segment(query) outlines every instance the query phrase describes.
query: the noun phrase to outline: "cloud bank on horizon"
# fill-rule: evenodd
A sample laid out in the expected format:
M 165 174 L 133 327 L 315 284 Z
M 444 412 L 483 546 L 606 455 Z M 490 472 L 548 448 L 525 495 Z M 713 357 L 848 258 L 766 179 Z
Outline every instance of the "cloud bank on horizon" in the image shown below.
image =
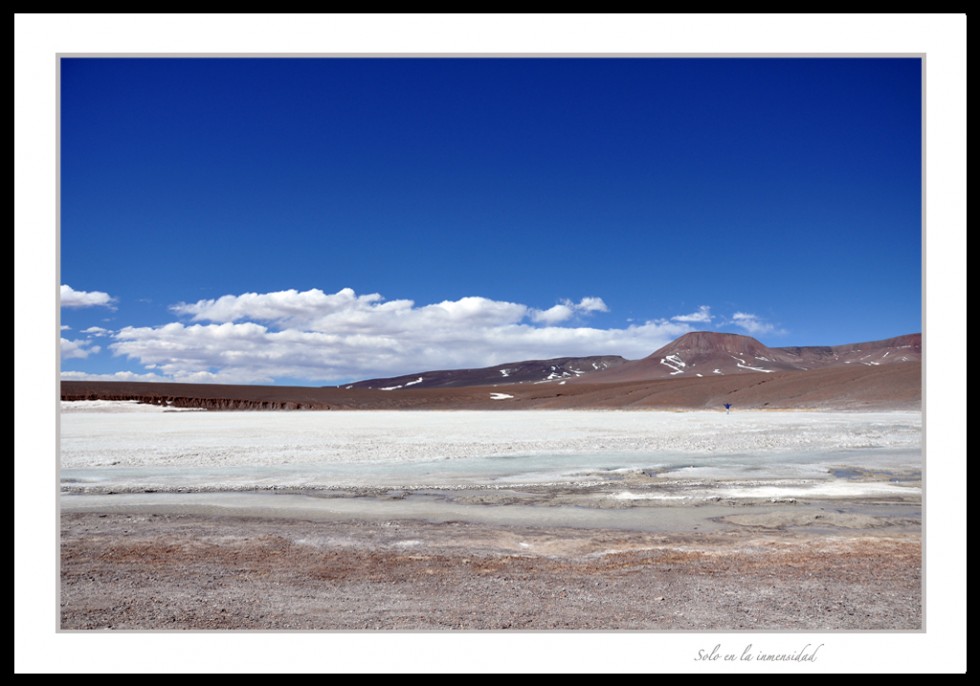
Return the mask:
M 62 360 L 85 360 L 104 350 L 93 339 L 108 338 L 107 352 L 119 367 L 124 359 L 137 364 L 140 370 L 62 371 L 62 379 L 165 381 L 204 383 L 267 383 L 290 382 L 330 384 L 437 369 L 475 368 L 522 360 L 615 353 L 630 359 L 642 358 L 684 333 L 709 326 L 715 318 L 709 306 L 700 306 L 697 311 L 620 327 L 603 328 L 587 325 L 586 319 L 610 309 L 600 296 L 586 296 L 575 302 L 567 298 L 547 309 L 477 296 L 420 305 L 408 299 L 387 300 L 379 293 L 358 295 L 352 288 L 345 288 L 331 294 L 318 289 L 239 294 L 170 305 L 169 312 L 180 320 L 152 326 L 125 325 L 113 330 L 94 325 L 80 331 L 88 337 L 62 340 Z M 774 327 L 754 315 L 735 313 L 730 323 L 749 333 L 750 329 L 773 331 Z M 82 298 L 94 306 L 113 301 L 106 293 L 104 298 Z M 65 285 L 71 303 L 78 302 L 77 292 Z

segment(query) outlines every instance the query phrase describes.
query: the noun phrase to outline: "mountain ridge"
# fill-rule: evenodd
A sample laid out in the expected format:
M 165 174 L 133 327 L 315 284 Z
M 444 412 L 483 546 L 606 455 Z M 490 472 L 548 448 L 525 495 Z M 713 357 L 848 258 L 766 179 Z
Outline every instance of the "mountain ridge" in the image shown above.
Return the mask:
M 784 371 L 803 371 L 855 364 L 874 366 L 921 360 L 921 334 L 906 334 L 887 339 L 830 346 L 769 347 L 751 336 L 709 331 L 688 332 L 640 360 L 627 360 L 619 356 L 570 357 L 512 362 L 488 367 L 418 372 L 392 377 L 367 379 L 344 385 L 345 389 L 370 389 L 394 391 L 410 388 L 456 388 L 534 383 L 566 384 L 631 382 L 686 377 L 704 377 L 751 373 L 768 374 Z
M 437 370 L 420 372 L 392 377 L 370 379 L 343 385 L 345 389 L 372 389 L 390 391 L 411 387 L 420 388 L 452 388 L 476 386 L 494 386 L 504 384 L 539 383 L 576 378 L 624 364 L 628 361 L 619 356 L 589 356 L 585 357 L 566 357 L 505 363 L 489 367 L 467 369 Z

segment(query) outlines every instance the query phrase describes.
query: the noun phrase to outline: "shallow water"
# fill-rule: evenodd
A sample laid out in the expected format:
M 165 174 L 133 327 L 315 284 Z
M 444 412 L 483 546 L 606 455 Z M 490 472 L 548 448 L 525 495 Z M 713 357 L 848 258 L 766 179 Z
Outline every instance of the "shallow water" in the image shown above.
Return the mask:
M 498 525 L 548 527 L 597 528 L 655 531 L 686 531 L 693 528 L 703 532 L 728 528 L 710 518 L 732 513 L 723 506 L 714 506 L 698 511 L 695 516 L 684 508 L 609 510 L 567 506 L 555 507 L 515 504 L 492 506 L 461 503 L 432 494 L 421 494 L 393 500 L 365 497 L 315 497 L 297 494 L 223 493 L 165 493 L 161 494 L 135 494 L 62 496 L 62 512 L 132 512 L 170 514 L 186 514 L 339 520 L 356 518 L 378 521 L 417 519 L 433 522 L 464 521 Z
M 797 491 L 821 487 L 823 495 L 834 495 L 833 483 L 841 495 L 856 496 L 915 490 L 921 477 L 917 450 L 865 450 L 843 452 L 736 455 L 592 454 L 489 456 L 438 460 L 430 462 L 256 464 L 211 466 L 107 467 L 62 468 L 61 483 L 67 491 L 213 490 L 383 488 L 496 488 L 535 485 L 587 486 L 624 483 L 662 486 L 674 493 L 682 489 L 707 493 L 714 487 L 726 486 L 725 497 L 738 497 L 733 484 L 741 483 L 745 489 L 788 484 Z

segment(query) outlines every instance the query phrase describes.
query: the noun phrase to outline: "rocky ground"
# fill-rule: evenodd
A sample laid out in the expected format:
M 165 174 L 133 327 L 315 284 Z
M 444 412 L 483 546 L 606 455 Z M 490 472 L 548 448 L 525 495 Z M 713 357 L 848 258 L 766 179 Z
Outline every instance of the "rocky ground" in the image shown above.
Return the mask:
M 823 533 L 787 528 L 744 527 L 728 532 L 653 533 L 592 529 L 516 527 L 461 522 L 387 521 L 316 521 L 161 514 L 64 513 L 61 520 L 61 629 L 308 630 L 583 630 L 919 630 L 922 624 L 921 543 L 919 532 L 852 529 Z

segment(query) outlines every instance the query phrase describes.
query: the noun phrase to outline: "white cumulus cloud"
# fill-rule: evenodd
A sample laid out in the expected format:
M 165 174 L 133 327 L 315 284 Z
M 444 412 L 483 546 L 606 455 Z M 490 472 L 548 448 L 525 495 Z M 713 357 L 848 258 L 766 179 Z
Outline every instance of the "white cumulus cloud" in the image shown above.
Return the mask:
M 115 299 L 107 293 L 98 291 L 80 291 L 74 290 L 70 285 L 62 284 L 60 287 L 60 295 L 61 307 L 74 308 L 81 308 L 99 306 L 113 308 Z
M 320 288 L 301 292 L 294 289 L 269 293 L 247 293 L 239 295 L 225 295 L 216 299 L 200 300 L 195 303 L 180 303 L 170 308 L 175 313 L 190 316 L 193 321 L 232 322 L 244 319 L 256 319 L 265 321 L 297 324 L 335 313 L 355 309 L 364 309 L 382 300 L 380 294 L 357 296 L 351 288 L 345 288 L 334 294 L 325 294 Z
M 586 312 L 609 312 L 608 308 L 602 298 L 596 297 L 583 297 L 576 306 L 576 309 Z
M 430 370 L 488 366 L 518 360 L 617 353 L 628 358 L 640 358 L 691 329 L 686 323 L 657 320 L 613 330 L 579 326 L 557 326 L 575 315 L 608 310 L 601 298 L 588 296 L 577 303 L 566 300 L 544 311 L 521 304 L 474 296 L 418 306 L 411 300 L 385 300 L 380 294 L 357 295 L 351 288 L 330 294 L 314 289 L 232 295 L 173 306 L 172 311 L 191 320 L 150 327 L 124 327 L 115 333 L 110 349 L 169 379 L 188 382 L 271 383 L 279 379 L 299 379 L 322 384 Z
M 776 328 L 773 324 L 766 322 L 756 315 L 742 312 L 736 312 L 732 317 L 732 323 L 741 328 L 748 333 L 754 335 L 759 335 L 776 332 Z
M 62 371 L 60 376 L 61 380 L 100 381 L 139 381 L 162 382 L 170 382 L 173 380 L 151 373 L 142 374 L 128 371 L 121 371 L 113 373 L 90 373 L 78 371 Z
M 530 317 L 535 322 L 545 324 L 556 324 L 570 319 L 577 314 L 590 314 L 594 312 L 608 312 L 608 308 L 602 299 L 597 297 L 584 297 L 577 304 L 567 299 L 546 310 L 530 310 Z
M 102 327 L 96 326 L 92 326 L 82 330 L 82 332 L 93 336 L 101 337 L 110 335 L 113 332 L 110 330 Z
M 556 324 L 569 319 L 574 315 L 575 311 L 573 307 L 567 304 L 557 304 L 546 310 L 536 310 L 532 312 L 531 316 L 534 322 L 548 324 Z
M 63 360 L 74 359 L 85 359 L 91 354 L 98 353 L 101 349 L 99 345 L 92 346 L 89 340 L 70 340 L 62 337 L 60 340 L 61 356 Z
M 696 312 L 683 315 L 678 315 L 671 317 L 672 321 L 695 323 L 710 323 L 712 320 L 712 316 L 710 313 L 710 307 L 702 305 Z

